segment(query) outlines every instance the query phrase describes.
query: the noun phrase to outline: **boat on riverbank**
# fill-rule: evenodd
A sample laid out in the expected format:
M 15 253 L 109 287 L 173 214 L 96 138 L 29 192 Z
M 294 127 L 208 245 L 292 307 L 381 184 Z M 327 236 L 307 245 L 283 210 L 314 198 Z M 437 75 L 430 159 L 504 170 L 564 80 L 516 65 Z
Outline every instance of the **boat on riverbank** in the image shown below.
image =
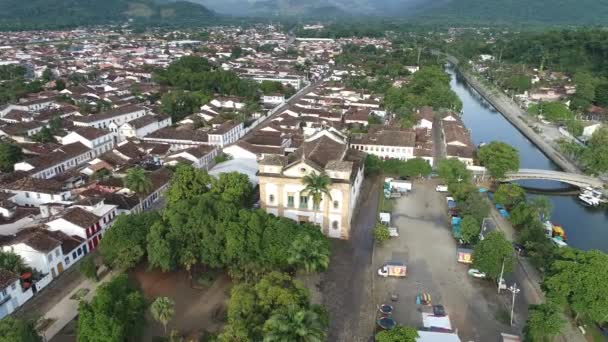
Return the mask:
M 594 207 L 599 205 L 602 203 L 607 202 L 602 191 L 598 189 L 588 187 L 583 189 L 582 189 L 581 193 L 578 197 L 580 201 L 589 206 L 593 206 Z

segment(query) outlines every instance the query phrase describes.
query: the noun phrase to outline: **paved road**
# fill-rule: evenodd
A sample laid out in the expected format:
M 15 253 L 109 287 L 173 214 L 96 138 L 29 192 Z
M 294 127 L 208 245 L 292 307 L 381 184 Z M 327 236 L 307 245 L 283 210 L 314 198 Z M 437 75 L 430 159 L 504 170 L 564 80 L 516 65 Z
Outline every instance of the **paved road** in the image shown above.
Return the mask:
M 272 109 L 272 114 L 268 116 L 265 120 L 261 122 L 254 128 L 238 140 L 245 139 L 249 137 L 262 127 L 284 111 L 286 109 L 293 105 L 297 102 L 304 96 L 319 87 L 323 83 L 322 81 L 318 81 L 303 88 L 293 96 L 284 103 Z
M 327 341 L 359 342 L 367 341 L 373 332 L 374 320 L 374 309 L 372 299 L 372 277 L 371 262 L 373 245 L 372 240 L 372 229 L 376 221 L 380 187 L 380 178 L 366 178 L 363 184 L 358 207 L 353 218 L 351 238 L 346 241 L 332 240 L 332 254 L 330 266 L 323 279 L 321 289 L 323 297 L 323 303 L 330 313 L 330 326 Z
M 434 118 L 433 129 L 432 127 L 433 148 L 434 162 L 434 166 L 438 166 L 437 165 L 439 161 L 446 158 L 446 147 L 444 143 L 443 128 L 443 121 L 437 118 Z
M 457 246 L 448 227 L 445 195 L 435 192 L 436 181 L 416 181 L 412 193 L 407 196 L 396 200 L 391 223 L 399 228 L 400 236 L 375 249 L 374 262 L 374 269 L 391 260 L 404 261 L 408 266 L 408 276 L 404 279 L 376 277 L 374 283 L 374 297 L 376 305 L 390 301 L 391 294 L 399 294 L 399 300 L 392 304 L 396 307 L 394 316 L 397 322 L 415 327 L 422 327 L 421 307 L 416 305 L 415 298 L 421 292 L 431 293 L 434 304 L 443 304 L 450 316 L 452 328 L 456 330 L 463 341 L 498 341 L 500 332 L 519 333 L 522 321 L 515 327 L 510 327 L 496 317 L 506 314 L 510 299 L 507 294 L 497 295 L 497 289 L 491 282 L 473 278 L 467 275 L 468 266 L 457 262 L 456 252 Z

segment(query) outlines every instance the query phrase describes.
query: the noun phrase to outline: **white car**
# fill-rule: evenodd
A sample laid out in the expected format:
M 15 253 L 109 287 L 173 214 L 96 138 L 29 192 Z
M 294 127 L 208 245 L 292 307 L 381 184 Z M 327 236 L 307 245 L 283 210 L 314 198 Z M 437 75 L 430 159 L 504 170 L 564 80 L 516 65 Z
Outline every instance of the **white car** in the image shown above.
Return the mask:
M 480 278 L 481 279 L 486 278 L 486 274 L 482 272 L 477 269 L 469 269 L 468 272 L 469 275 L 476 278 Z
M 436 186 L 436 192 L 447 192 L 448 190 L 448 189 L 447 185 L 441 185 L 441 184 Z

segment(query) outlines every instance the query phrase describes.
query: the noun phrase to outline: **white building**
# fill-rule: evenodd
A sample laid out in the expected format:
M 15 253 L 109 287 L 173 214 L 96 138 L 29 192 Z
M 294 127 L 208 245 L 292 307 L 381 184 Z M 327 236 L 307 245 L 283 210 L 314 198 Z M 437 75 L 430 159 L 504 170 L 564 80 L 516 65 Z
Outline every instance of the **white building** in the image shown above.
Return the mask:
M 39 207 L 41 204 L 63 202 L 67 203 L 72 197 L 70 190 L 63 189 L 63 184 L 54 180 L 29 177 L 25 177 L 13 182 L 2 186 L 2 190 L 9 192 L 13 194 L 11 200 L 19 206 Z
M 24 291 L 20 284 L 19 275 L 3 269 L 0 269 L 0 320 L 10 314 L 29 299 L 32 297 L 33 293 L 31 288 Z
M 244 135 L 244 124 L 241 122 L 231 121 L 227 121 L 216 127 L 208 133 L 208 138 L 209 144 L 218 146 L 222 147 L 226 146 L 235 142 L 239 139 Z
M 61 141 L 63 145 L 79 142 L 86 146 L 90 149 L 94 156 L 99 156 L 104 153 L 112 150 L 114 145 L 114 133 L 91 127 L 79 127 L 62 138 Z
M 276 94 L 271 94 L 263 95 L 262 98 L 262 102 L 265 104 L 269 104 L 276 105 L 281 104 L 285 102 L 285 97 L 284 95 L 279 93 L 274 93 Z
M 120 125 L 117 129 L 119 142 L 123 141 L 128 138 L 142 138 L 163 128 L 171 126 L 172 122 L 170 117 L 164 115 L 158 114 L 156 115 L 146 115 Z M 113 129 L 115 124 L 113 124 L 109 129 Z
M 415 158 L 414 152 L 416 135 L 411 129 L 406 131 L 383 131 L 372 133 L 353 134 L 350 141 L 350 146 L 355 149 L 366 153 L 374 155 L 382 159 L 392 159 L 407 160 Z
M 93 158 L 93 152 L 86 146 L 79 142 L 69 144 L 65 145 L 46 155 L 40 155 L 25 160 L 14 165 L 14 171 L 25 171 L 29 173 L 31 177 L 46 179 L 54 177 L 87 162 Z
M 219 150 L 218 146 L 199 145 L 199 146 L 192 147 L 181 151 L 178 151 L 168 156 L 164 164 L 175 165 L 180 162 L 185 162 L 190 164 L 196 168 L 208 169 L 212 166 L 214 159 L 218 154 Z
M 120 125 L 143 116 L 147 114 L 146 108 L 136 105 L 129 105 L 117 108 L 105 112 L 74 118 L 74 126 L 82 126 L 93 127 L 103 129 L 109 129 L 116 133 Z M 110 128 L 111 123 L 115 124 Z

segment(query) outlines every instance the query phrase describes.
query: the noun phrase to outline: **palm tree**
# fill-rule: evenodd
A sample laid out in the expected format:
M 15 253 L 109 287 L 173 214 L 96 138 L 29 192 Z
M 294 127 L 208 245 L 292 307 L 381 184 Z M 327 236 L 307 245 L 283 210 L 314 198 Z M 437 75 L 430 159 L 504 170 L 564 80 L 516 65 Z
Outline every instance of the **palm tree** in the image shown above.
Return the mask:
M 174 301 L 167 297 L 158 297 L 152 304 L 150 308 L 152 315 L 157 322 L 163 324 L 164 330 L 166 335 L 167 329 L 167 324 L 172 318 L 174 314 Z
M 331 201 L 331 196 L 329 191 L 329 187 L 331 184 L 331 180 L 327 174 L 324 171 L 318 174 L 314 172 L 310 174 L 303 177 L 302 182 L 306 187 L 299 193 L 304 196 L 308 196 L 312 197 L 314 214 L 314 218 L 315 224 L 317 221 L 317 211 L 321 211 L 320 204 L 323 198 L 324 193 Z M 321 223 L 321 228 L 323 225 Z
M 149 177 L 143 169 L 139 167 L 135 167 L 128 170 L 127 174 L 124 180 L 125 186 L 130 190 L 138 194 L 141 209 L 143 212 L 142 196 L 151 190 L 152 186 L 152 183 Z
M 281 342 L 285 341 L 296 342 L 321 342 L 325 340 L 325 332 L 321 318 L 316 312 L 293 305 L 289 307 L 286 311 L 277 313 L 271 316 L 264 325 L 264 342 Z
M 321 272 L 327 270 L 330 262 L 329 252 L 329 248 L 326 241 L 319 239 L 313 240 L 310 235 L 301 235 L 294 240 L 291 247 L 287 261 L 290 265 L 301 266 L 306 273 Z

